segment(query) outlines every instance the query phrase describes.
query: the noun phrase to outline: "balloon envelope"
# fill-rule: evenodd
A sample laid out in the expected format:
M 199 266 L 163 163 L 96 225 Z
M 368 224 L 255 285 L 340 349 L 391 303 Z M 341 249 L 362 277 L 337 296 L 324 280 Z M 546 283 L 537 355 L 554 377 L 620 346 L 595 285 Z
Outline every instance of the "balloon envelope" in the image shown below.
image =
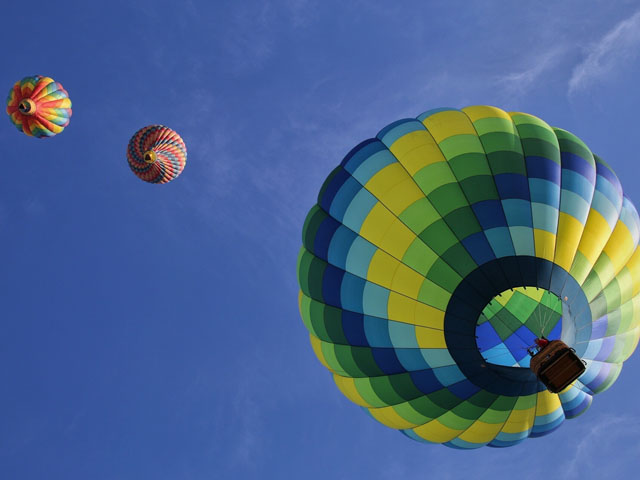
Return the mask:
M 336 385 L 348 399 L 365 408 L 374 419 L 418 441 L 444 444 L 453 448 L 504 447 L 554 431 L 566 418 L 574 418 L 589 408 L 593 395 L 609 388 L 638 343 L 640 332 L 640 254 L 637 249 L 640 223 L 636 209 L 624 195 L 614 171 L 574 135 L 527 114 L 474 105 L 466 108 L 430 110 L 417 118 L 396 121 L 353 149 L 327 178 L 305 222 L 298 266 L 300 311 L 317 358 L 332 372 Z M 526 349 L 540 335 L 565 341 L 588 364 L 585 374 L 559 394 L 550 393 L 530 370 Z
M 27 135 L 41 138 L 53 136 L 63 131 L 68 124 L 72 113 L 72 104 L 67 92 L 61 84 L 48 77 L 37 75 L 24 78 L 14 84 L 13 88 L 9 92 L 6 110 L 12 123 L 21 131 Z
M 146 182 L 163 184 L 175 179 L 181 174 L 186 164 L 187 156 L 187 151 L 183 140 L 175 131 L 162 125 L 151 125 L 138 130 L 129 141 L 127 152 L 127 157 L 129 165 L 134 174 Z

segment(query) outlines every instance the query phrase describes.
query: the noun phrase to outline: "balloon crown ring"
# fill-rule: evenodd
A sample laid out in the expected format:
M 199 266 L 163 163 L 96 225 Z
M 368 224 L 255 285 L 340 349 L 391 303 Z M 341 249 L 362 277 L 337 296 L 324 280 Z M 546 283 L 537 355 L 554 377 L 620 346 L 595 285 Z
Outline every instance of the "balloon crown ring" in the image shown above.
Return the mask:
M 18 110 L 23 114 L 28 115 L 32 115 L 35 113 L 36 109 L 36 105 L 34 101 L 30 99 L 24 99 L 19 103 L 18 108 Z
M 143 157 L 145 162 L 149 164 L 156 163 L 154 162 L 158 159 L 156 153 L 152 150 L 148 150 L 150 151 L 145 152 Z

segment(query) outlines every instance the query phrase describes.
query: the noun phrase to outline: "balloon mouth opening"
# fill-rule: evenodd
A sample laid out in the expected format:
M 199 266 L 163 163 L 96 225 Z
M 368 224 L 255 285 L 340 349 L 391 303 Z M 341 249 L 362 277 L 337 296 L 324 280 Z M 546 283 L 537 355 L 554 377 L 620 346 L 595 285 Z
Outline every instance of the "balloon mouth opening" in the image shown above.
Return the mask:
M 485 306 L 477 320 L 476 327 L 476 342 L 479 352 L 487 363 L 511 367 L 529 368 L 530 356 L 526 348 L 535 345 L 537 338 L 559 339 L 561 335 L 564 304 L 560 297 L 546 289 L 534 287 L 515 287 L 498 294 Z
M 28 115 L 32 115 L 35 111 L 35 104 L 32 100 L 28 99 L 24 99 L 19 103 L 18 108 L 18 110 L 23 114 Z
M 155 162 L 157 158 L 156 154 L 154 151 L 150 150 L 150 151 L 145 152 L 143 156 L 145 163 L 150 164 L 155 163 Z

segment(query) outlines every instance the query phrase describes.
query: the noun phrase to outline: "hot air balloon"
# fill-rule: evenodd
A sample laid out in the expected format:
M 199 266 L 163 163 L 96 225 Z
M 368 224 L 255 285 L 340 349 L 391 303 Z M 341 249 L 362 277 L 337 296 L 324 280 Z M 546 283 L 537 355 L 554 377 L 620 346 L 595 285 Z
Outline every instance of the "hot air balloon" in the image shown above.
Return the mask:
M 354 148 L 327 178 L 303 226 L 303 246 L 298 259 L 299 307 L 316 356 L 331 373 L 338 388 L 348 399 L 363 407 L 373 418 L 415 440 L 457 448 L 504 447 L 551 433 L 567 419 L 575 418 L 588 408 L 594 395 L 610 387 L 637 345 L 640 334 L 640 289 L 639 216 L 612 169 L 574 135 L 526 113 L 508 112 L 487 105 L 428 111 L 415 119 L 398 120 Z M 564 344 L 587 367 L 577 380 L 555 394 L 528 368 L 533 360 L 526 350 L 541 337 Z
M 162 125 L 151 125 L 138 130 L 129 141 L 127 153 L 127 157 L 130 168 L 140 179 L 150 183 L 166 183 L 178 177 L 185 167 L 187 156 L 186 147 L 181 137 L 173 130 Z
M 14 84 L 8 95 L 7 104 L 7 112 L 13 124 L 21 131 L 30 136 L 41 138 L 53 136 L 63 131 L 68 124 L 72 114 L 71 103 L 67 92 L 60 83 L 55 82 L 52 78 L 37 75 L 24 78 Z

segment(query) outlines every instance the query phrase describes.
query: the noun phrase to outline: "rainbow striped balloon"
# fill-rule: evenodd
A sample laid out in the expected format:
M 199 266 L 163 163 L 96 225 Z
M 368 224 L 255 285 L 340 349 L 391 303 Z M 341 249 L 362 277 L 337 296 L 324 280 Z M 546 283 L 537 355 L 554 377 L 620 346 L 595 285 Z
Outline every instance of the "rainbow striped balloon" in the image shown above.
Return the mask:
M 127 153 L 128 162 L 131 169 L 140 179 L 150 183 L 167 183 L 176 178 L 181 174 L 186 164 L 187 156 L 187 151 L 184 141 L 173 129 L 160 125 L 151 125 L 138 130 L 129 141 Z
M 60 83 L 55 82 L 52 78 L 37 75 L 26 77 L 15 83 L 8 96 L 6 110 L 13 124 L 21 131 L 27 135 L 40 138 L 51 137 L 62 132 L 69 123 L 72 112 L 72 104 L 67 92 Z
M 566 420 L 584 413 L 595 395 L 611 387 L 640 339 L 640 219 L 614 171 L 576 136 L 565 130 L 554 128 L 535 116 L 486 106 L 431 110 L 414 119 L 397 120 L 354 148 L 328 177 L 303 227 L 303 247 L 299 256 L 300 309 L 316 356 L 331 373 L 341 392 L 378 421 L 418 441 L 443 444 L 454 448 L 505 447 L 553 432 Z M 566 342 L 587 363 L 583 375 L 559 394 L 551 393 L 529 368 L 528 347 L 541 335 Z

